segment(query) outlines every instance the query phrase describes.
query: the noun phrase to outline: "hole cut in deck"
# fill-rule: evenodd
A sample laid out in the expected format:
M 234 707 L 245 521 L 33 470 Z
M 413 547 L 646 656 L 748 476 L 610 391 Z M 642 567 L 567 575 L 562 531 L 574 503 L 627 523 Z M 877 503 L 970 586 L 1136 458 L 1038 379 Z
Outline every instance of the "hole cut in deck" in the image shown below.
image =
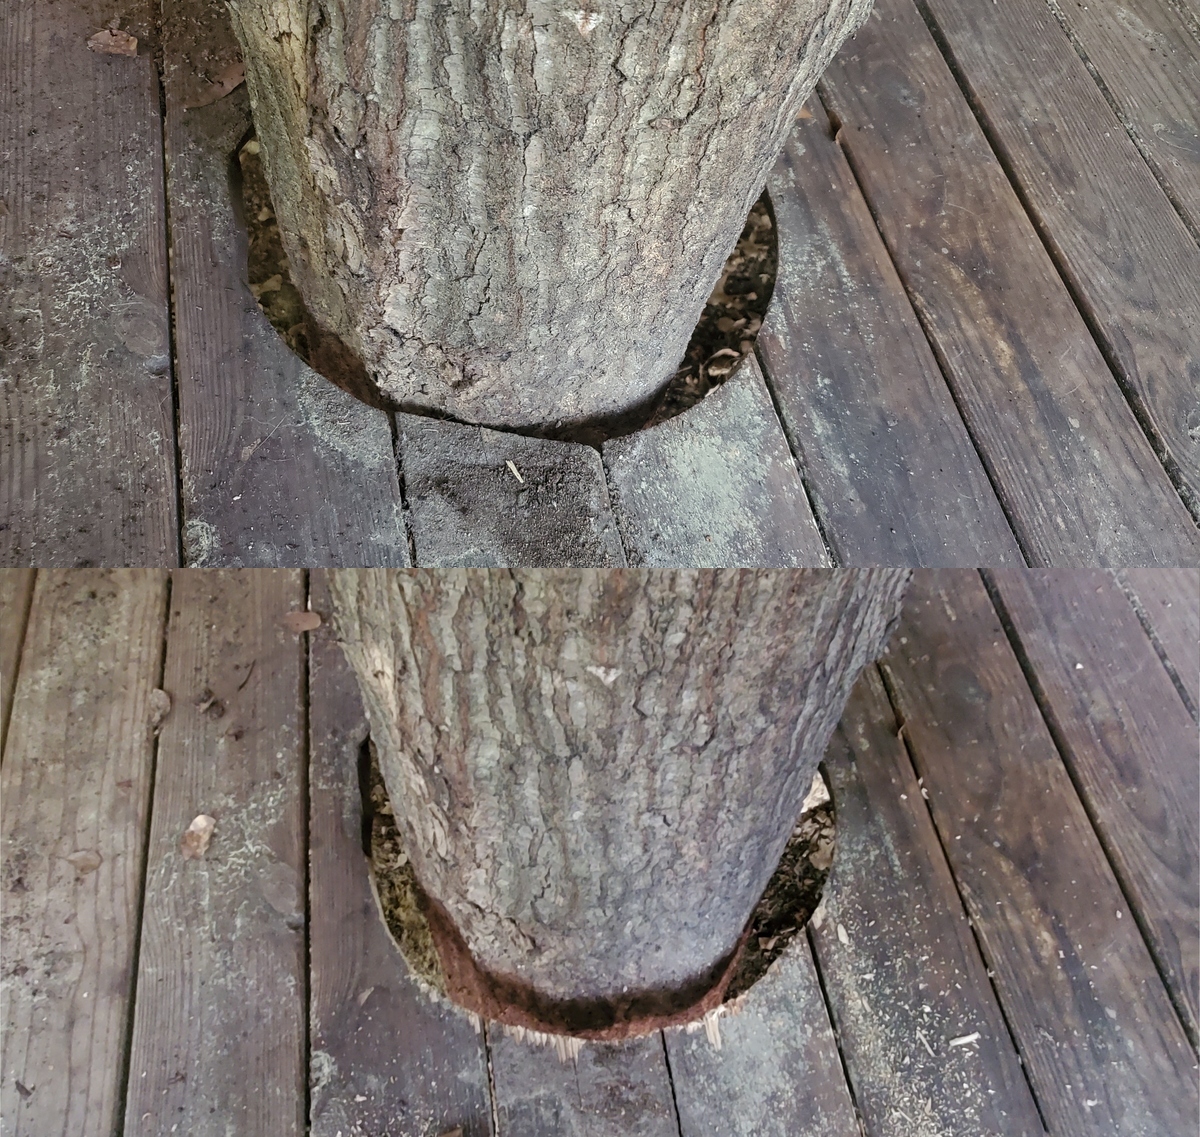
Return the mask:
M 817 910 L 832 866 L 835 844 L 835 810 L 824 776 L 818 772 L 778 865 L 752 915 L 741 941 L 741 950 L 716 1012 L 736 1011 L 755 983 L 762 979 Z M 412 975 L 430 992 L 458 1005 L 447 991 L 447 981 L 426 912 L 428 903 L 417 881 L 397 826 L 373 747 L 368 738 L 359 754 L 359 783 L 362 802 L 362 842 L 380 914 Z M 540 1041 L 560 1037 L 517 1026 L 513 1028 Z M 645 1031 L 620 1032 L 612 1037 L 636 1037 L 660 1026 L 650 1021 Z M 714 1014 L 712 1010 L 703 1018 L 668 1025 L 698 1025 Z M 596 1032 L 584 1031 L 578 1037 L 596 1037 Z M 473 1009 L 459 1006 L 465 1013 L 477 1017 Z
M 684 355 L 663 392 L 644 409 L 612 424 L 591 424 L 562 437 L 597 447 L 608 438 L 633 433 L 677 416 L 702 400 L 709 391 L 721 384 L 753 349 L 775 287 L 778 261 L 777 233 L 770 200 L 765 189 L 755 204 L 695 327 Z M 247 279 L 256 303 L 288 347 L 311 368 L 368 405 L 380 409 L 422 413 L 393 405 L 380 393 L 361 362 L 340 340 L 320 332 L 290 275 L 256 135 L 252 130 L 238 147 L 233 163 L 234 199 L 247 233 Z

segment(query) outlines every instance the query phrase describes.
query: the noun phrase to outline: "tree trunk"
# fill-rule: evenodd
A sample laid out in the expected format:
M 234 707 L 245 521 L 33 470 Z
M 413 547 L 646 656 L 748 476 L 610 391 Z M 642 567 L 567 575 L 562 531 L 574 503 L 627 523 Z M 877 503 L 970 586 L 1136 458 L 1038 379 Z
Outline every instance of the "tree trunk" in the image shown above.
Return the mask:
M 337 634 L 359 679 L 388 792 L 419 883 L 451 995 L 485 1016 L 538 1029 L 608 1038 L 701 1014 L 720 1000 L 749 918 L 782 853 L 817 765 L 860 669 L 879 654 L 897 615 L 908 574 L 902 570 L 479 570 L 361 570 L 334 574 Z
M 664 387 L 803 100 L 845 37 L 865 18 L 871 0 L 664 0 L 623 7 L 607 1 L 566 9 L 538 0 L 230 0 L 262 151 L 293 279 L 318 323 L 358 356 L 385 395 L 402 406 L 489 425 L 557 431 L 624 415 Z

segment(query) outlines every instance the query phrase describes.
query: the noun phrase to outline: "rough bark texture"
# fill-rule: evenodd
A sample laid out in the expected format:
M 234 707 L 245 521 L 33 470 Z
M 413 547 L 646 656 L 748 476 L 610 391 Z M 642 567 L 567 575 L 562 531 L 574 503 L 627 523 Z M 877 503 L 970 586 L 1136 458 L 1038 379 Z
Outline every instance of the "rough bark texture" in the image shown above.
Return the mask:
M 600 1033 L 695 1006 L 722 983 L 750 914 L 776 865 L 833 727 L 860 669 L 879 654 L 896 617 L 908 574 L 902 570 L 631 570 L 395 571 L 366 569 L 332 575 L 338 635 L 360 682 L 384 776 L 417 878 L 431 899 L 434 926 L 449 976 L 462 975 L 462 960 L 445 958 L 458 941 L 480 972 L 456 993 L 496 1018 L 498 1002 L 518 1008 L 517 1021 L 547 1029 Z
M 659 391 L 682 356 L 688 337 L 801 104 L 844 38 L 866 17 L 871 0 L 663 0 L 623 7 L 605 0 L 574 8 L 527 0 L 231 0 L 235 29 L 243 46 L 255 120 L 293 278 L 318 322 L 359 356 L 385 395 L 406 408 L 431 408 L 468 422 L 554 430 L 621 415 Z

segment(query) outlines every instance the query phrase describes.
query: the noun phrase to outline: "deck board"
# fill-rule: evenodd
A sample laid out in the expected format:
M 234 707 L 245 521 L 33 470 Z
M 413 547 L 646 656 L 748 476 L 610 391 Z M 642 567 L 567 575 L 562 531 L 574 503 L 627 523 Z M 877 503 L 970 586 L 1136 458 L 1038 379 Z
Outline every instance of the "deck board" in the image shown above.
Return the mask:
M 25 633 L 34 584 L 35 572 L 31 569 L 0 569 L 0 763 L 3 759 L 4 742 L 7 734 L 13 693 L 18 673 L 21 648 Z
M 1200 534 L 1148 442 L 912 0 L 879 0 L 871 17 L 830 66 L 820 86 L 823 101 L 840 126 L 839 138 L 894 260 L 1030 564 L 1102 565 L 1192 564 L 1200 557 Z
M 159 90 L 152 50 L 156 5 L 149 0 L 121 4 L 122 26 L 141 40 L 136 58 L 90 52 L 86 40 L 106 25 L 114 10 L 92 3 L 37 3 L 6 6 L 0 53 L 0 296 L 0 564 L 8 566 L 173 565 L 179 557 Z
M 924 801 L 878 673 L 869 668 L 855 690 L 824 762 L 838 820 L 834 865 L 823 902 L 824 918 L 810 924 L 810 932 L 855 1097 L 871 1137 L 909 1137 L 914 1133 L 966 1132 L 993 1137 L 1039 1136 L 1045 1131 Z M 952 1047 L 951 1042 L 978 1032 L 978 1040 Z
M 979 577 L 965 572 L 937 579 L 922 571 L 914 580 L 896 636 L 882 664 L 936 823 L 1047 1127 L 1062 1137 L 1124 1137 L 1193 1131 L 1198 1115 L 1195 1056 L 1124 897 Z
M 123 1110 L 126 1043 L 134 974 L 144 847 L 154 755 L 151 695 L 160 674 L 166 606 L 166 573 L 146 570 L 43 571 L 38 581 L 0 784 L 0 848 L 3 852 L 3 1009 L 0 1036 L 0 1117 L 5 1131 L 32 1137 L 108 1137 L 117 1130 Z
M 420 992 L 386 930 L 369 882 L 363 847 L 358 757 L 369 730 L 354 677 L 331 631 L 328 587 L 324 573 L 315 571 L 310 580 L 311 607 L 326 618 L 320 629 L 309 634 L 311 911 L 315 914 L 310 932 L 311 1137 L 371 1133 L 445 1133 L 461 1127 L 462 1137 L 491 1137 L 492 1120 L 485 1042 L 464 1015 Z
M 1200 250 L 1043 0 L 1012 0 L 1000 6 L 962 0 L 920 0 L 934 16 L 956 66 L 1037 223 L 1094 324 L 1159 454 L 1195 518 L 1200 516 L 1200 442 L 1196 392 L 1200 374 Z
M 1034 679 L 1036 693 L 1124 890 L 1134 909 L 1192 1041 L 1196 1046 L 1200 973 L 1200 915 L 1195 898 L 1200 894 L 1200 767 L 1196 725 L 1118 583 L 1107 573 L 1052 570 L 1025 574 L 1000 571 L 989 578 Z
M 251 572 L 178 572 L 173 578 L 163 686 L 174 702 L 159 739 L 124 1132 L 129 1137 L 178 1131 L 198 1137 L 285 1137 L 305 1131 L 305 851 L 301 637 L 279 623 L 286 612 L 304 607 L 303 579 L 299 571 L 270 570 Z M 197 814 L 216 818 L 210 849 L 202 859 L 184 859 L 179 840 Z
M 764 373 L 779 405 L 785 431 L 799 459 L 817 516 L 837 562 L 848 565 L 1023 565 L 1019 547 L 843 153 L 833 140 L 825 110 L 814 96 L 807 105 L 810 118 L 798 121 L 768 182 L 779 241 L 779 275 L 758 342 Z

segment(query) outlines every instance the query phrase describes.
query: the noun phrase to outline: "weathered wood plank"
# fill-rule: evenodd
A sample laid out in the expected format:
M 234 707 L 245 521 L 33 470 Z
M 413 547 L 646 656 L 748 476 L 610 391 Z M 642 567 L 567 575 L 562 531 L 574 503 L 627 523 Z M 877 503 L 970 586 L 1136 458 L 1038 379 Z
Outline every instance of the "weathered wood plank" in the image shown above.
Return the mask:
M 625 556 L 610 506 L 602 464 L 596 451 L 582 444 L 529 437 L 403 413 L 397 416 L 416 560 L 421 565 L 449 567 L 524 566 L 624 566 Z
M 89 0 L 6 5 L 0 50 L 0 271 L 0 541 L 0 565 L 171 565 L 179 562 L 158 77 L 152 56 L 156 6 L 148 0 L 130 0 L 107 6 Z M 89 51 L 87 40 L 115 15 L 141 43 L 136 58 Z
M 190 104 L 211 96 L 207 82 L 239 57 L 221 0 L 172 0 L 164 5 L 168 193 L 170 200 L 186 562 L 198 566 L 405 565 L 409 560 L 388 416 L 354 399 L 308 368 L 287 348 L 258 307 L 246 283 L 246 236 L 235 217 L 230 170 L 235 150 L 252 125 L 244 87 L 218 101 L 189 109 Z
M 286 612 L 304 607 L 303 581 L 299 571 L 208 572 L 184 569 L 173 576 L 164 685 L 174 704 L 159 740 L 125 1121 L 126 1137 L 177 1131 L 202 1137 L 236 1132 L 241 1137 L 285 1137 L 305 1130 L 305 903 L 301 637 L 280 623 Z M 210 847 L 201 859 L 184 858 L 180 838 L 200 813 L 217 819 Z
M 1043 0 L 1011 0 L 1003 5 L 956 0 L 920 0 L 936 20 L 958 70 L 1037 223 L 1094 324 L 1156 449 L 1195 516 L 1200 516 L 1200 420 L 1196 394 L 1200 381 L 1200 249 L 1141 157 Z
M 22 644 L 25 634 L 35 575 L 33 569 L 0 569 L 0 761 L 2 761 L 4 744 L 7 733 Z
M 678 416 L 631 435 L 606 441 L 602 450 L 615 510 L 631 565 L 648 567 L 821 566 L 830 562 L 795 463 L 754 355 L 749 355 L 720 387 Z
M 1035 692 L 1141 927 L 1194 1045 L 1197 1041 L 1200 921 L 1196 898 L 1200 891 L 1200 774 L 1196 725 L 1117 582 L 1108 573 L 1078 571 L 998 572 L 990 577 L 1003 614 L 1012 625 L 1033 678 Z
M 1043 1126 L 930 818 L 878 672 L 868 668 L 855 689 L 826 758 L 826 771 L 837 812 L 837 840 L 833 870 L 826 888 L 823 919 L 810 925 L 814 948 L 856 1100 L 872 1137 L 961 1132 L 1007 1137 L 1043 1133 Z M 978 1031 L 978 1039 L 964 1046 L 950 1043 Z
M 1130 569 L 1119 572 L 1119 578 L 1136 609 L 1174 670 L 1194 717 L 1200 707 L 1200 571 L 1192 567 L 1156 570 Z
M 807 105 L 811 118 L 799 120 L 768 182 L 778 232 L 779 266 L 774 295 L 758 340 L 765 376 L 779 404 L 785 429 L 802 466 L 817 515 L 838 563 L 853 565 L 1024 564 L 1020 550 L 842 152 L 832 138 L 824 108 L 814 96 Z
M 0 1104 L 4 1131 L 34 1137 L 69 1134 L 109 1137 L 119 1125 L 124 1087 L 124 1059 L 133 986 L 142 865 L 153 766 L 154 728 L 150 698 L 160 673 L 166 610 L 166 573 L 146 569 L 41 573 L 27 635 L 0 789 L 4 953 Z
M 1056 1134 L 1113 1137 L 1192 1131 L 1198 1114 L 1195 1057 L 1106 858 L 978 575 L 963 571 L 916 575 L 890 652 L 881 663 L 947 854 L 1048 1129 Z
M 339 1133 L 443 1133 L 460 1128 L 464 1137 L 490 1137 L 492 1120 L 485 1042 L 463 1015 L 423 993 L 407 973 L 406 966 L 384 926 L 373 895 L 363 849 L 358 760 L 368 729 L 356 682 L 328 625 L 330 607 L 325 573 L 312 575 L 310 606 L 326 618 L 320 629 L 309 634 L 310 824 L 310 1038 L 310 1121 L 312 1137 L 335 1137 Z
M 1166 0 L 1123 0 L 1118 4 L 1054 3 L 1050 7 L 1068 29 L 1076 46 L 1094 68 L 1124 122 L 1196 233 L 1200 233 L 1200 32 L 1193 8 L 1189 22 L 1188 5 Z
M 1036 564 L 1136 565 L 1194 563 L 1200 554 L 1200 533 L 1161 466 L 920 16 L 910 0 L 881 0 L 864 26 L 828 69 L 821 89 L 853 168 L 1028 560 Z
M 719 1019 L 720 1050 L 715 1049 L 704 1032 L 667 1031 L 665 1037 L 683 1137 L 858 1137 L 860 1132 L 808 944 L 798 935 L 768 973 L 749 991 L 741 1013 Z
M 514 1039 L 501 1027 L 489 1026 L 488 1030 L 499 1137 L 678 1137 L 679 1131 L 660 1034 L 621 1043 L 586 1043 L 575 1059 L 560 1060 L 553 1049 Z

